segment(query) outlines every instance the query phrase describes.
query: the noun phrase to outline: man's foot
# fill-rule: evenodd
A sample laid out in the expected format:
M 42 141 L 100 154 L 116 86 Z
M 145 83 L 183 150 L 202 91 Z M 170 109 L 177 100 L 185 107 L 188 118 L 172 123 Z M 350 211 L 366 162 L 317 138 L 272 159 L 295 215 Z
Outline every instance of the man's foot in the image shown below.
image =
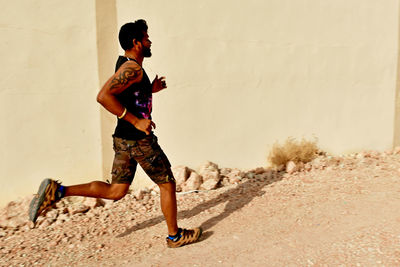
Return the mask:
M 58 190 L 61 185 L 59 182 L 46 178 L 48 179 L 43 180 L 39 188 L 38 193 L 34 197 L 30 203 L 28 215 L 29 215 L 29 220 L 35 223 L 39 215 L 45 210 L 53 206 L 57 202 L 62 198 L 58 194 Z
M 202 233 L 202 229 L 199 227 L 200 228 L 188 229 L 183 229 L 179 228 L 178 233 L 174 238 L 170 236 L 166 238 L 167 244 L 167 246 L 171 248 L 175 248 L 183 246 L 198 241 Z

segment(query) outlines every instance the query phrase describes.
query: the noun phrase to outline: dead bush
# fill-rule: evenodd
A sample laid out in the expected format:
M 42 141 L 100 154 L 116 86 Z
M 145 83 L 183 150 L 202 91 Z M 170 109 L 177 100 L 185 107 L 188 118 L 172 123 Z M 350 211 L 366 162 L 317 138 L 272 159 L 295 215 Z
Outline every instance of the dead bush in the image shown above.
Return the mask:
M 306 140 L 303 138 L 300 142 L 291 137 L 289 137 L 282 146 L 276 142 L 273 146 L 269 154 L 268 160 L 272 167 L 279 168 L 286 166 L 287 162 L 292 161 L 297 164 L 301 162 L 306 163 L 311 161 L 316 158 L 319 152 L 317 145 L 317 140 L 311 141 Z

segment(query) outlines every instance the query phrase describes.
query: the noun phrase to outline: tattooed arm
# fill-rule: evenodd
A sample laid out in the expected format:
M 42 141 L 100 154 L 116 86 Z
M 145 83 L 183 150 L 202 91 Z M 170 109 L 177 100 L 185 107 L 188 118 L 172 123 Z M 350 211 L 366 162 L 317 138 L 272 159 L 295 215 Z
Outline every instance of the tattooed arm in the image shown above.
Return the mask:
M 113 76 L 107 81 L 100 91 L 97 96 L 97 101 L 106 109 L 113 114 L 120 117 L 122 113 L 123 114 L 125 107 L 123 107 L 116 97 L 117 95 L 121 93 L 131 85 L 134 83 L 140 82 L 143 76 L 143 70 L 136 62 L 128 61 L 123 64 Z M 154 123 L 150 120 L 146 119 L 140 119 L 128 112 L 127 112 L 123 119 L 131 123 L 138 129 L 149 135 L 152 126 L 155 127 Z

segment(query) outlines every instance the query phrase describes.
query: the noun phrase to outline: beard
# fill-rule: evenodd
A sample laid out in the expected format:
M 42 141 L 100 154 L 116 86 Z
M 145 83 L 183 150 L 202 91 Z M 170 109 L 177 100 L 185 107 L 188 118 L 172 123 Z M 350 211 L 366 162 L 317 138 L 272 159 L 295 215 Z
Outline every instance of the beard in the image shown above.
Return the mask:
M 152 53 L 151 52 L 151 48 L 145 47 L 143 47 L 143 57 L 151 57 Z

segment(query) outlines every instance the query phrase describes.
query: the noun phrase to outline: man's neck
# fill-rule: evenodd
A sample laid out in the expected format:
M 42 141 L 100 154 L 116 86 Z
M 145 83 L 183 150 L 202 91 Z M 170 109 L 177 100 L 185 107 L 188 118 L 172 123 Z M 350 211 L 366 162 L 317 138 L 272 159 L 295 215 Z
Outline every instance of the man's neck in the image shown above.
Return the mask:
M 138 54 L 130 51 L 125 51 L 125 55 L 124 56 L 134 60 L 141 66 L 142 66 L 143 60 L 143 56 L 136 55 Z

